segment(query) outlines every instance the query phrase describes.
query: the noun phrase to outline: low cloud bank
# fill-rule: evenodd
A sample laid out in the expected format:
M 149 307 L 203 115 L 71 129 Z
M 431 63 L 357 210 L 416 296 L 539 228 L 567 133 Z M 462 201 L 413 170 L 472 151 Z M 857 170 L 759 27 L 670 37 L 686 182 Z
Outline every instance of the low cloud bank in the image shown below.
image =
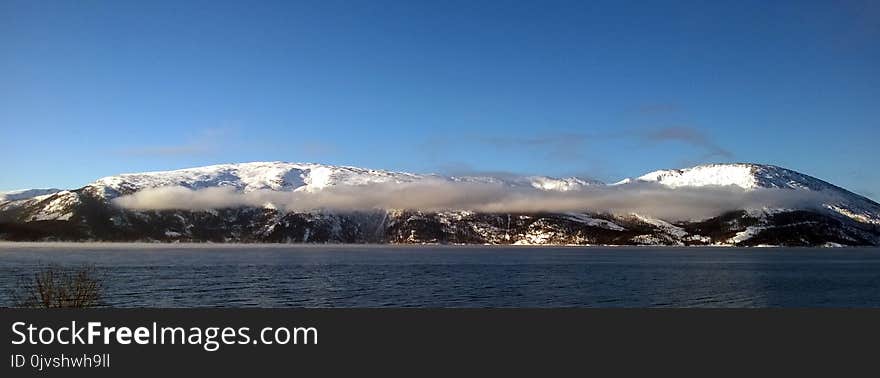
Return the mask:
M 760 189 L 747 191 L 737 187 L 669 188 L 653 183 L 637 183 L 618 186 L 598 186 L 564 192 L 505 186 L 500 184 L 451 182 L 443 180 L 427 180 L 413 183 L 392 183 L 357 186 L 336 186 L 313 192 L 304 191 L 284 192 L 266 190 L 242 193 L 226 187 L 218 187 L 193 190 L 182 187 L 164 187 L 144 190 L 114 199 L 114 205 L 133 210 L 201 210 L 243 207 L 259 207 L 270 205 L 282 211 L 301 212 L 321 210 L 356 211 L 383 209 L 404 209 L 428 211 L 465 210 L 500 213 L 563 212 L 591 212 L 636 213 L 669 220 L 687 220 L 708 218 L 732 210 L 759 208 L 811 208 L 827 199 L 823 193 L 785 189 Z

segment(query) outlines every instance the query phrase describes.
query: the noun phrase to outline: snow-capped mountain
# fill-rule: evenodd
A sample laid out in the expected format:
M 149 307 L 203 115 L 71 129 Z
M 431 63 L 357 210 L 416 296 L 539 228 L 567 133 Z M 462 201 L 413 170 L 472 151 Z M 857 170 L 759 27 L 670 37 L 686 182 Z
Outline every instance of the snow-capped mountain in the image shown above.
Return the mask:
M 192 189 L 198 189 L 212 187 L 230 187 L 243 192 L 262 190 L 290 191 L 295 190 L 313 191 L 342 183 L 350 185 L 391 182 L 409 182 L 420 179 L 422 175 L 350 167 L 303 163 L 269 162 L 253 162 L 237 164 L 225 164 L 169 171 L 124 174 L 102 178 L 87 186 L 106 198 L 114 198 L 120 195 L 133 193 L 143 189 L 171 186 L 180 186 Z
M 639 177 L 635 180 L 657 182 L 669 187 L 675 187 L 690 186 L 694 187 L 709 186 L 725 186 L 732 185 L 746 189 L 769 188 L 824 190 L 837 187 L 820 180 L 786 169 L 770 165 L 738 163 L 731 164 L 708 164 L 685 169 L 663 170 L 654 171 Z
M 54 193 L 61 191 L 60 189 L 28 189 L 8 191 L 4 192 L 0 192 L 0 203 L 10 201 L 22 200 Z
M 338 185 L 359 185 L 383 183 L 403 183 L 414 182 L 428 178 L 463 182 L 499 183 L 512 186 L 528 186 L 545 190 L 572 190 L 588 185 L 596 185 L 602 183 L 575 178 L 556 178 L 541 176 L 501 178 L 485 176 L 457 176 L 447 177 L 351 167 L 304 163 L 272 162 L 254 162 L 250 163 L 216 165 L 178 170 L 127 174 L 102 178 L 85 187 L 105 198 L 111 199 L 121 195 L 133 193 L 143 189 L 173 186 L 180 186 L 191 189 L 199 189 L 211 187 L 230 187 L 243 192 L 262 190 L 289 191 L 316 191 Z
M 684 169 L 656 171 L 611 185 L 579 178 L 460 176 L 451 177 L 307 163 L 255 162 L 238 164 L 226 164 L 170 171 L 124 174 L 102 178 L 80 189 L 0 196 L 0 239 L 21 240 L 63 240 L 277 242 L 549 244 L 623 245 L 628 244 L 699 245 L 880 245 L 880 204 L 815 178 L 779 167 L 754 164 L 713 164 Z M 623 188 L 649 184 L 672 190 L 729 187 L 752 191 L 769 189 L 822 194 L 820 202 L 804 208 L 742 208 L 705 219 L 675 220 L 653 218 L 644 214 L 591 211 L 524 213 L 483 213 L 467 210 L 434 211 L 397 209 L 333 212 L 324 211 L 288 212 L 270 206 L 224 208 L 209 210 L 129 210 L 114 205 L 114 199 L 154 188 L 181 187 L 195 190 L 222 186 L 240 194 L 259 191 L 319 193 L 329 188 L 360 185 L 417 183 L 427 180 L 455 183 L 482 183 L 549 193 L 574 193 L 593 188 Z
M 880 205 L 871 200 L 816 178 L 787 169 L 770 165 L 737 163 L 735 164 L 709 164 L 683 169 L 654 171 L 627 182 L 655 182 L 671 188 L 717 186 L 734 186 L 749 190 L 764 188 L 803 190 L 822 193 L 828 199 L 822 206 L 847 217 L 866 223 L 880 224 Z

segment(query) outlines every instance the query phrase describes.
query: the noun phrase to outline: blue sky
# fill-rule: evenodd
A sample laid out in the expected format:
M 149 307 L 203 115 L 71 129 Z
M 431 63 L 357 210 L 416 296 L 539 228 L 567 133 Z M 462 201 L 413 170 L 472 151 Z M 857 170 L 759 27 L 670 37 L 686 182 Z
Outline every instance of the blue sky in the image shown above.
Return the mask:
M 776 164 L 810 174 L 876 199 L 880 198 L 880 163 L 877 151 L 880 127 L 880 4 L 875 1 L 814 2 L 598 1 L 284 1 L 280 2 L 162 1 L 2 1 L 0 12 L 0 190 L 34 187 L 77 187 L 103 176 L 126 172 L 171 169 L 218 163 L 268 160 L 307 161 L 406 171 L 452 173 L 492 171 L 563 176 L 576 175 L 612 181 L 653 170 L 713 162 L 743 161 Z

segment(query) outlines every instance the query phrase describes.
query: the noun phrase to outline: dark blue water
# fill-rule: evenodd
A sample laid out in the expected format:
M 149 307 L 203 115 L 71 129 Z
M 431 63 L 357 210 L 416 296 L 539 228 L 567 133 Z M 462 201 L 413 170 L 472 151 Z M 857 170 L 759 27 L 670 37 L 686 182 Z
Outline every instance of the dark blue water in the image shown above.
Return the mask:
M 54 263 L 63 266 L 94 265 L 103 281 L 103 305 L 118 307 L 554 307 L 880 307 L 880 249 L 704 248 L 597 248 L 469 247 L 293 246 L 229 246 L 61 245 L 51 246 L 1 244 L 0 249 L 0 306 L 12 306 L 10 290 L 43 266 Z

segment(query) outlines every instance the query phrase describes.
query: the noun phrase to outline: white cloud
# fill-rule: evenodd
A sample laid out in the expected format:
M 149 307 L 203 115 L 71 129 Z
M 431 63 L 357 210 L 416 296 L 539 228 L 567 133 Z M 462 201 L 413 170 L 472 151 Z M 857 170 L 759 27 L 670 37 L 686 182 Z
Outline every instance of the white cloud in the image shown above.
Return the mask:
M 201 210 L 250 206 L 257 207 L 269 204 L 284 211 L 297 212 L 320 210 L 352 211 L 378 209 L 405 209 L 429 211 L 464 210 L 499 213 L 584 212 L 636 213 L 671 220 L 705 219 L 728 211 L 750 208 L 803 208 L 822 203 L 823 193 L 782 189 L 744 190 L 738 187 L 711 187 L 670 189 L 654 183 L 639 183 L 617 186 L 598 186 L 564 192 L 506 186 L 499 184 L 454 182 L 438 179 L 413 183 L 379 184 L 356 186 L 341 185 L 314 192 L 302 191 L 285 192 L 265 190 L 248 192 L 237 192 L 231 188 L 221 187 L 193 190 L 181 187 L 166 187 L 143 190 L 114 200 L 115 205 L 132 210 Z

